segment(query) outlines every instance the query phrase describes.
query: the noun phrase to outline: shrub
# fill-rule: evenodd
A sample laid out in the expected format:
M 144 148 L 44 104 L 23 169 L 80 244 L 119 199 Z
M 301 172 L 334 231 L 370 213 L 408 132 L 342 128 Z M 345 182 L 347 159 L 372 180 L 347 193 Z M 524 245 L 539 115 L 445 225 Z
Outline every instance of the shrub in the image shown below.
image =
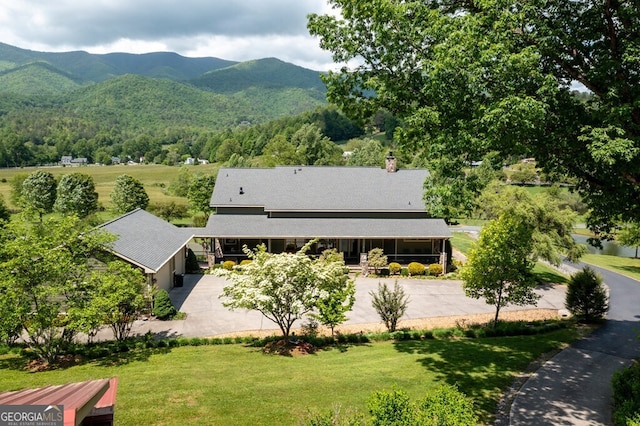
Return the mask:
M 253 261 L 250 259 L 244 259 L 240 262 L 240 266 L 246 265 L 251 263 Z
M 154 300 L 154 304 L 153 313 L 158 319 L 165 320 L 171 319 L 177 312 L 170 299 L 168 292 L 164 289 L 160 289 L 156 295 Z
M 402 288 L 396 280 L 393 290 L 389 290 L 386 284 L 378 283 L 378 293 L 370 292 L 372 298 L 372 305 L 384 323 L 389 332 L 395 332 L 398 320 L 405 313 L 408 306 L 409 299 Z
M 222 268 L 227 270 L 231 270 L 236 266 L 236 262 L 231 260 L 226 260 L 228 261 L 224 261 L 222 265 Z
M 454 386 L 445 384 L 430 393 L 418 404 L 419 418 L 429 422 L 425 424 L 442 425 L 456 425 L 461 426 L 478 424 L 478 419 L 476 415 L 472 401 L 462 393 Z
M 428 270 L 430 275 L 432 275 L 437 276 L 442 274 L 443 270 L 442 266 L 440 264 L 434 263 L 429 265 L 428 266 Z
M 640 363 L 635 362 L 629 367 L 615 372 L 612 380 L 613 394 L 613 417 L 615 425 L 624 425 L 633 424 L 634 421 L 640 420 Z
M 388 266 L 389 272 L 392 275 L 399 274 L 402 268 L 400 264 L 396 262 L 390 262 Z
M 400 274 L 402 277 L 406 277 L 409 276 L 409 272 L 408 268 L 404 267 L 400 270 Z
M 426 267 L 422 264 L 418 262 L 410 262 L 408 266 L 408 271 L 409 275 L 413 276 L 417 276 L 424 275 L 426 270 Z
M 606 313 L 608 306 L 608 300 L 605 289 L 602 284 L 602 278 L 594 271 L 588 267 L 584 267 L 583 270 L 578 272 L 572 276 L 568 284 L 565 302 L 565 306 L 574 316 L 583 321 L 590 322 L 602 319 Z
M 390 273 L 388 268 L 383 268 L 379 270 L 378 275 L 382 277 L 390 276 L 389 275 Z
M 188 248 L 185 266 L 187 272 L 190 273 L 195 273 L 200 272 L 200 266 L 196 256 L 192 249 Z
M 374 268 L 375 274 L 378 274 L 378 269 L 386 267 L 388 263 L 388 257 L 383 253 L 383 249 L 379 248 L 372 248 L 368 253 L 368 262 L 369 266 Z

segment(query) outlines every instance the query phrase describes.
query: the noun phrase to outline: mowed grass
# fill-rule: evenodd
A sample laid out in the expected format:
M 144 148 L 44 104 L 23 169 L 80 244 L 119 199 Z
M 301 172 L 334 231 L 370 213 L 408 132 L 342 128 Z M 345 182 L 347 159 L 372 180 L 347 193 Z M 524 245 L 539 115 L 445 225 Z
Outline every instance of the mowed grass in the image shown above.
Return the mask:
M 443 383 L 456 384 L 462 392 L 473 399 L 478 413 L 484 424 L 491 422 L 499 396 L 512 382 L 515 376 L 542 354 L 564 346 L 578 337 L 574 329 L 565 329 L 542 335 L 499 338 L 432 340 L 373 343 L 319 351 L 315 354 L 293 357 L 263 354 L 260 349 L 238 345 L 183 347 L 124 353 L 121 360 L 109 359 L 46 372 L 30 373 L 22 369 L 23 361 L 14 355 L 0 356 L 0 391 L 13 390 L 117 376 L 119 380 L 116 405 L 115 423 L 119 425 L 177 425 L 186 424 L 209 425 L 297 425 L 310 412 L 326 412 L 337 405 L 366 413 L 366 401 L 372 392 L 398 386 L 416 399 Z
M 5 202 L 11 207 L 15 207 L 10 204 L 11 180 L 16 174 L 30 174 L 39 169 L 50 172 L 58 179 L 63 175 L 75 172 L 79 172 L 92 176 L 99 196 L 99 201 L 105 208 L 109 208 L 111 204 L 110 196 L 117 177 L 124 174 L 128 174 L 141 182 L 150 198 L 150 203 L 165 202 L 173 201 L 179 204 L 187 204 L 186 198 L 172 196 L 165 193 L 163 186 L 167 187 L 173 178 L 178 174 L 181 166 L 171 166 L 151 164 L 144 165 L 126 165 L 67 167 L 19 168 L 0 169 L 0 193 L 4 198 Z M 208 165 L 186 166 L 194 174 L 202 174 L 215 173 L 218 165 L 206 164 Z
M 585 263 L 600 267 L 629 277 L 640 281 L 640 259 L 618 256 L 591 254 L 586 254 L 580 259 Z
M 534 275 L 536 276 L 539 282 L 558 283 L 568 283 L 568 277 L 555 269 L 541 262 L 537 262 L 533 270 Z M 451 238 L 452 246 L 467 256 L 471 248 L 476 241 L 472 236 L 464 232 L 456 232 L 454 231 Z

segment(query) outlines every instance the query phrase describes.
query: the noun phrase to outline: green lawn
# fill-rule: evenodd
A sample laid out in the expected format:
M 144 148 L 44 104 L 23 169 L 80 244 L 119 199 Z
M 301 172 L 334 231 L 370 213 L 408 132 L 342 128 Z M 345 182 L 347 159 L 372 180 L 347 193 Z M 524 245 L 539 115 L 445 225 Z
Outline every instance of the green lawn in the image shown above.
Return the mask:
M 232 424 L 237 425 L 296 425 L 310 411 L 326 411 L 338 404 L 365 412 L 367 397 L 374 391 L 398 386 L 416 399 L 441 383 L 457 384 L 460 390 L 473 399 L 482 421 L 490 423 L 499 396 L 512 382 L 515 376 L 541 354 L 560 347 L 578 337 L 575 330 L 565 329 L 543 335 L 501 338 L 465 339 L 386 342 L 324 350 L 312 355 L 289 357 L 263 354 L 259 349 L 237 345 L 185 347 L 125 353 L 120 361 L 101 361 L 45 372 L 31 373 L 24 370 L 22 360 L 14 355 L 0 356 L 0 391 L 12 390 L 100 378 L 119 377 L 115 424 L 122 425 Z
M 162 186 L 167 186 L 171 180 L 175 177 L 179 170 L 179 166 L 172 166 L 150 164 L 146 165 L 136 165 L 130 166 L 126 165 L 71 167 L 48 167 L 40 169 L 50 172 L 57 178 L 64 174 L 79 172 L 92 176 L 99 196 L 99 203 L 108 208 L 110 204 L 110 196 L 117 177 L 123 174 L 127 174 L 137 179 L 143 184 L 151 203 L 174 201 L 179 204 L 186 204 L 186 198 L 176 197 L 164 194 Z M 37 170 L 37 168 L 11 168 L 7 169 L 0 169 L 0 193 L 4 198 L 5 202 L 10 205 L 9 199 L 11 188 L 10 184 L 12 177 L 19 173 L 29 174 Z M 206 165 L 188 166 L 193 173 L 213 173 L 218 166 L 211 164 Z
M 569 280 L 565 275 L 550 267 L 543 263 L 537 262 L 533 270 L 534 275 L 537 277 L 538 281 L 556 283 L 565 283 Z M 466 233 L 462 232 L 456 232 L 454 231 L 451 238 L 452 246 L 464 254 L 468 254 L 469 251 L 472 245 L 476 240 Z
M 581 261 L 630 277 L 637 280 L 640 280 L 640 259 L 637 259 L 626 257 L 606 255 L 586 254 L 581 259 Z

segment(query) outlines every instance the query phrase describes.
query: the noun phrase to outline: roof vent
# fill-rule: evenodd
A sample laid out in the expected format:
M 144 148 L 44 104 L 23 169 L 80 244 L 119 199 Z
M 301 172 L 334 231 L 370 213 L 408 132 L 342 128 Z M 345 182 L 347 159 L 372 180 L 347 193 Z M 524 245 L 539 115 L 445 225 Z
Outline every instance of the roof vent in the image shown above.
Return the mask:
M 392 152 L 390 151 L 388 156 L 386 157 L 385 158 L 386 171 L 389 173 L 395 173 L 397 170 L 397 161 Z
M 240 187 L 239 192 L 240 195 L 244 194 L 243 187 Z

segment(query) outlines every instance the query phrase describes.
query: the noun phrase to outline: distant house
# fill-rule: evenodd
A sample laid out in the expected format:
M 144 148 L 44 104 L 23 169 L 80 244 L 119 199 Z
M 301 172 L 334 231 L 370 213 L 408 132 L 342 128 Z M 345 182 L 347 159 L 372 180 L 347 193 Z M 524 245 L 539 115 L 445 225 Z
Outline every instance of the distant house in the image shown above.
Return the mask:
M 217 260 L 231 258 L 238 260 L 243 257 L 242 246 L 246 244 L 250 249 L 263 242 L 271 252 L 296 251 L 311 239 L 320 238 L 314 250 L 318 253 L 327 248 L 335 248 L 344 254 L 345 261 L 358 264 L 363 254 L 376 247 L 382 248 L 390 261 L 406 262 L 417 261 L 424 263 L 447 263 L 450 257 L 445 254 L 450 251 L 449 239 L 451 234 L 444 220 L 430 217 L 422 200 L 423 184 L 429 173 L 424 169 L 396 170 L 395 157 L 387 157 L 387 168 L 361 167 L 335 167 L 285 166 L 266 169 L 250 168 L 246 169 L 224 168 L 219 170 L 210 205 L 217 213 L 210 216 L 206 229 L 202 233 L 211 237 Z
M 184 162 L 185 165 L 191 165 L 195 164 L 195 159 L 191 157 L 188 157 Z
M 143 270 L 147 277 L 149 285 L 156 285 L 160 288 L 168 290 L 175 285 L 181 285 L 181 278 L 185 272 L 187 245 L 193 236 L 193 230 L 177 227 L 141 209 L 136 209 L 98 227 L 115 235 L 117 239 L 113 245 L 112 252 L 121 259 Z
M 115 165 L 120 164 L 121 162 L 121 161 L 120 157 L 114 157 L 116 156 L 112 157 L 111 158 L 111 163 Z
M 74 158 L 71 156 L 62 156 L 60 162 L 61 166 L 77 166 L 84 165 L 88 164 L 88 159 L 83 157 L 78 158 Z

